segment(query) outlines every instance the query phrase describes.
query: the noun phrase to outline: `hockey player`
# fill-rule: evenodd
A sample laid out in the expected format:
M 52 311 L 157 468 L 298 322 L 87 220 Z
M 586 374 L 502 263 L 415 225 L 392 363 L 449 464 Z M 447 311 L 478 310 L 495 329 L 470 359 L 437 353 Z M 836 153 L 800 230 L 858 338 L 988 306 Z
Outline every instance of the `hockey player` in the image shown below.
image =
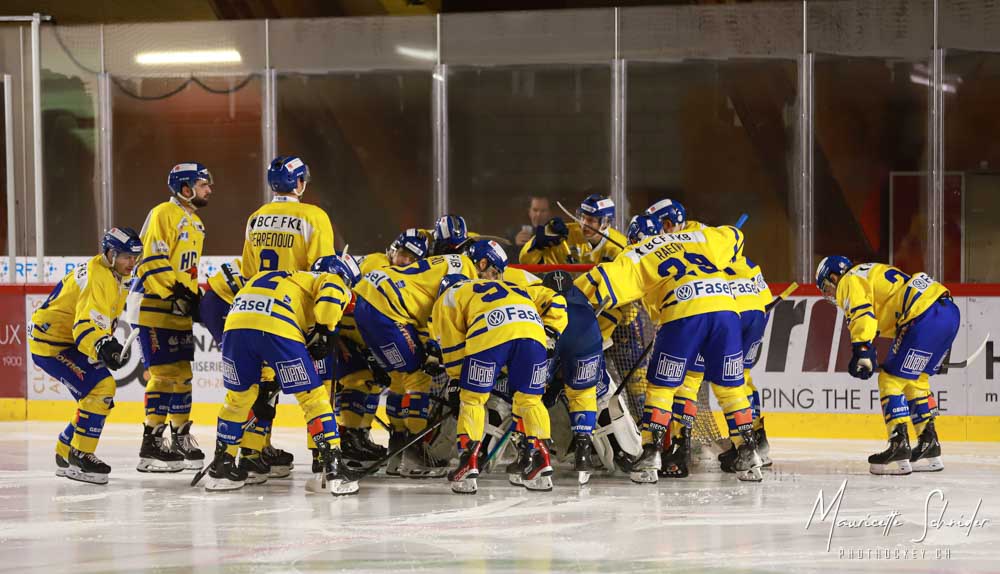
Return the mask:
M 622 250 L 626 243 L 625 237 L 611 226 L 615 213 L 615 205 L 611 199 L 593 193 L 581 203 L 577 213 L 583 225 L 573 222 L 566 224 L 560 217 L 553 218 L 543 226 L 537 228 L 534 237 L 522 247 L 519 257 L 520 264 L 539 264 L 596 263 L 612 261 Z
M 469 232 L 465 219 L 461 216 L 449 214 L 441 217 L 435 224 L 433 230 L 418 230 L 427 239 L 430 245 L 430 255 L 441 255 L 462 253 L 467 246 L 470 239 L 476 237 L 476 233 Z
M 657 482 L 656 472 L 661 468 L 660 446 L 668 430 L 674 395 L 689 368 L 700 354 L 704 358 L 706 374 L 730 423 L 730 433 L 739 450 L 736 465 L 741 480 L 761 481 L 749 403 L 743 391 L 743 376 L 739 318 L 731 289 L 723 269 L 731 261 L 735 241 L 740 241 L 742 234 L 734 228 L 708 228 L 698 231 L 650 237 L 628 249 L 612 263 L 600 264 L 575 282 L 595 309 L 619 307 L 643 298 L 653 319 L 659 326 L 649 363 L 643 420 L 643 453 L 633 466 L 632 479 L 637 482 Z
M 141 230 L 143 256 L 136 268 L 130 295 L 129 322 L 138 326 L 144 364 L 150 375 L 145 392 L 145 423 L 138 470 L 142 472 L 172 472 L 180 468 L 201 469 L 205 457 L 190 434 L 191 384 L 194 347 L 192 331 L 193 317 L 198 311 L 198 266 L 204 244 L 205 228 L 196 212 L 207 206 L 212 192 L 212 176 L 203 164 L 191 162 L 175 165 L 169 173 L 167 184 L 172 197 L 151 210 Z M 162 438 L 168 413 L 171 427 L 170 449 L 164 448 Z
M 278 156 L 268 165 L 267 182 L 273 194 L 272 200 L 250 215 L 247 221 L 242 260 L 242 273 L 245 278 L 264 271 L 307 271 L 312 262 L 324 255 L 334 253 L 334 235 L 329 216 L 319 206 L 300 202 L 311 179 L 308 166 L 298 156 Z M 240 460 L 253 480 L 273 474 L 282 474 L 281 469 L 293 466 L 293 458 L 291 454 L 270 445 L 271 428 L 276 411 L 275 401 L 280 395 L 272 370 L 268 368 L 261 373 L 264 378 L 254 411 L 256 422 L 245 434 Z M 279 472 L 271 472 L 269 462 L 275 462 Z M 327 369 L 324 362 L 319 368 Z M 314 459 L 318 452 L 313 448 Z
M 237 466 L 236 459 L 248 414 L 259 392 L 261 370 L 265 363 L 274 369 L 282 392 L 295 395 L 304 413 L 308 431 L 316 444 L 328 489 L 334 496 L 357 493 L 357 480 L 341 463 L 340 439 L 331 404 L 306 347 L 306 333 L 314 330 L 330 335 L 336 328 L 349 301 L 351 288 L 360 276 L 360 270 L 352 257 L 324 256 L 312 266 L 313 272 L 268 271 L 260 273 L 248 280 L 235 299 L 225 325 L 223 348 L 224 384 L 228 392 L 219 414 L 216 450 L 206 490 L 230 490 L 242 487 L 247 477 L 246 470 Z
M 689 221 L 687 218 L 686 210 L 681 203 L 670 199 L 663 199 L 651 205 L 645 212 L 645 215 L 650 215 L 655 217 L 660 220 L 664 233 L 677 233 L 683 231 L 691 231 L 701 229 L 705 225 L 696 221 Z
M 73 420 L 61 433 L 56 444 L 56 475 L 94 484 L 106 484 L 111 468 L 96 456 L 95 452 L 106 418 L 113 407 L 116 384 L 109 370 L 121 369 L 123 347 L 112 337 L 118 317 L 124 309 L 126 296 L 125 280 L 130 276 L 143 249 L 138 233 L 129 228 L 113 228 L 104 235 L 100 253 L 78 267 L 55 286 L 47 299 L 32 315 L 29 346 L 34 363 L 45 372 L 65 385 L 78 404 L 78 410 Z
M 442 349 L 444 365 L 450 377 L 459 381 L 458 445 L 460 456 L 458 467 L 447 475 L 455 493 L 472 493 L 477 491 L 478 462 L 485 425 L 486 404 L 500 370 L 507 368 L 513 397 L 513 414 L 521 419 L 529 449 L 527 460 L 521 469 L 522 485 L 531 490 L 551 491 L 550 426 L 548 414 L 542 402 L 548 367 L 545 348 L 546 334 L 534 304 L 522 289 L 501 281 L 483 280 L 471 281 L 464 275 L 451 274 L 443 278 L 441 285 L 442 292 L 434 306 L 431 323 L 432 335 Z
M 430 403 L 431 378 L 422 368 L 426 360 L 425 343 L 428 337 L 427 324 L 442 278 L 451 272 L 473 277 L 477 275 L 471 260 L 464 255 L 451 254 L 422 259 L 406 267 L 388 267 L 368 272 L 355 288 L 356 300 L 354 315 L 362 340 L 371 351 L 378 365 L 393 377 L 398 377 L 400 387 L 407 393 L 399 405 L 387 400 L 386 410 L 394 430 L 390 434 L 389 449 L 393 450 L 407 442 L 407 433 L 418 433 L 426 427 Z M 412 478 L 439 477 L 446 473 L 446 467 L 431 458 L 424 444 L 420 442 L 403 454 L 398 470 L 399 474 Z
M 873 341 L 878 336 L 894 338 L 894 342 L 879 372 L 878 385 L 889 441 L 888 449 L 869 457 L 870 473 L 880 475 L 905 475 L 915 471 L 939 471 L 943 469 L 940 445 L 933 422 L 937 409 L 930 390 L 929 377 L 937 373 L 956 336 L 960 323 L 960 311 L 953 301 L 949 290 L 922 271 L 911 276 L 890 265 L 875 263 L 854 264 L 846 257 L 835 255 L 824 258 L 817 268 L 816 283 L 823 295 L 843 309 L 851 337 L 853 353 L 848 369 L 852 377 L 870 379 L 878 363 Z M 918 438 L 917 446 L 911 450 L 906 423 L 907 417 L 912 421 Z

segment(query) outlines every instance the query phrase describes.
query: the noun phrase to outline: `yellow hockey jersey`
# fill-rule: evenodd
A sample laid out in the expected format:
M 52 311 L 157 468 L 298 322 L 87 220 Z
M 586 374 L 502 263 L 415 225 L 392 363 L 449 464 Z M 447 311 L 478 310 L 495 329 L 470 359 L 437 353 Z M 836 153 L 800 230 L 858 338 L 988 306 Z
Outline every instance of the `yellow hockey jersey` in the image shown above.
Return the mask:
M 890 265 L 875 263 L 857 264 L 844 274 L 837 286 L 836 297 L 837 304 L 843 309 L 850 330 L 852 342 L 871 342 L 876 336 L 895 338 L 897 330 L 922 314 L 942 296 L 950 293 L 943 285 L 922 272 L 911 276 Z
M 456 254 L 435 256 L 419 260 L 408 266 L 402 267 L 391 266 L 368 272 L 355 287 L 355 292 L 384 315 L 397 323 L 414 325 L 420 334 L 426 337 L 426 326 L 439 290 L 441 281 L 446 274 L 461 274 L 474 279 L 478 276 L 475 266 L 467 256 Z
M 503 280 L 505 284 L 510 284 L 522 288 L 533 302 L 542 318 L 543 324 L 562 334 L 568 323 L 567 303 L 564 296 L 544 286 L 541 279 L 530 272 L 512 267 L 508 267 L 503 274 Z
M 357 324 L 353 312 L 353 306 L 349 306 L 341 320 L 338 333 L 363 348 L 367 348 L 357 328 Z M 388 257 L 385 253 L 373 253 L 363 257 L 360 263 L 360 268 L 362 276 L 371 271 L 388 267 L 391 265 Z
M 384 253 L 373 253 L 363 257 L 360 263 L 360 270 L 363 275 L 375 270 L 392 266 L 388 256 Z
M 175 197 L 152 208 L 140 233 L 143 246 L 142 258 L 135 268 L 132 292 L 141 295 L 141 303 L 137 320 L 139 325 L 178 330 L 192 330 L 192 321 L 190 317 L 173 313 L 173 302 L 166 300 L 173 295 L 172 288 L 175 283 L 181 283 L 193 293 L 198 293 L 198 266 L 204 244 L 205 230 L 203 223 L 196 213 L 187 210 Z M 139 301 L 138 295 L 133 299 Z
M 97 360 L 95 345 L 97 341 L 107 336 L 113 336 L 119 315 L 123 312 L 127 293 L 122 278 L 118 277 L 108 265 L 103 255 L 98 255 L 78 267 L 55 286 L 47 299 L 32 315 L 29 347 L 31 353 L 41 356 L 53 356 L 74 345 L 79 351 L 93 360 Z
M 431 335 L 441 346 L 445 368 L 451 378 L 458 379 L 461 375 L 462 363 L 465 356 L 477 353 L 516 339 L 532 339 L 545 346 L 546 338 L 541 319 L 534 304 L 523 290 L 508 283 L 486 280 L 473 280 L 448 289 L 434 304 L 430 323 Z
M 237 329 L 250 329 L 262 331 L 304 343 L 306 335 L 315 325 L 331 332 L 335 330 L 351 298 L 351 292 L 339 275 L 327 273 L 270 271 L 260 273 L 249 279 L 234 300 L 225 323 L 225 331 Z
M 326 212 L 316 205 L 302 203 L 294 196 L 276 195 L 271 202 L 262 206 L 248 218 L 242 259 L 243 263 L 242 271 L 245 276 L 249 277 L 263 271 L 306 271 L 318 257 L 334 254 L 334 235 L 330 219 Z
M 231 263 L 224 263 L 222 268 L 217 272 L 208 278 L 208 282 L 209 288 L 227 303 L 231 305 L 236 295 L 246 282 L 246 278 L 241 273 L 241 263 L 239 257 Z
M 628 240 L 618 231 L 610 227 L 604 231 L 614 242 L 602 237 L 598 244 L 592 245 L 584 238 L 581 226 L 575 222 L 567 222 L 569 233 L 567 239 L 556 245 L 541 249 L 533 249 L 534 239 L 527 242 L 522 248 L 519 255 L 519 262 L 523 264 L 594 264 L 613 261 L 623 250 L 622 246 L 628 246 Z
M 628 248 L 615 261 L 598 265 L 586 274 L 577 278 L 574 283 L 588 298 L 595 309 L 615 309 L 642 298 L 654 321 L 659 324 L 691 316 L 718 311 L 737 311 L 736 303 L 723 268 L 731 263 L 736 243 L 743 235 L 734 228 L 705 228 L 699 231 L 654 236 Z

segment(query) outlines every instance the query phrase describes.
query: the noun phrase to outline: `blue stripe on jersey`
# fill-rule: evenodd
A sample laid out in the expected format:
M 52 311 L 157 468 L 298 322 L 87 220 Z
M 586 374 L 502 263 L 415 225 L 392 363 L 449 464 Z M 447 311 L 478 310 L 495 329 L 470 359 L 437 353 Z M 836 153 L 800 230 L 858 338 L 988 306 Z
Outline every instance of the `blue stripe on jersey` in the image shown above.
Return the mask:
M 670 290 L 661 300 L 661 305 L 665 302 L 674 294 L 674 290 Z
M 302 334 L 302 330 L 294 320 L 285 316 L 272 311 L 270 316 L 286 322 L 293 326 Z
M 597 299 L 598 306 L 603 306 L 603 302 L 604 298 L 601 296 L 598 282 L 596 281 L 588 274 L 586 277 L 590 283 L 595 289 L 595 295 Z
M 873 312 L 867 312 L 855 317 L 851 318 L 850 320 L 852 321 L 857 320 L 866 316 L 868 316 L 872 318 L 877 320 Z
M 274 299 L 275 306 L 276 305 L 288 311 L 294 315 L 295 314 L 295 310 L 288 304 L 280 300 Z
M 150 276 L 165 272 L 172 271 L 172 267 L 166 266 L 151 270 L 143 274 L 140 279 L 140 283 L 145 283 L 146 279 Z
M 316 303 L 318 304 L 322 302 L 326 302 L 334 304 L 338 306 L 344 306 L 343 301 L 332 297 L 324 296 L 317 299 Z
M 92 321 L 89 319 L 82 319 L 77 321 L 73 324 L 73 328 L 74 328 L 81 324 L 85 323 L 89 323 Z
M 406 316 L 414 317 L 409 311 L 406 305 L 401 292 L 400 291 L 393 281 L 389 280 L 382 283 L 388 283 L 392 288 Z
M 442 353 L 445 354 L 453 352 L 461 349 L 465 347 L 466 343 L 464 341 L 454 346 L 441 349 Z
M 481 314 L 475 318 L 469 325 L 468 328 L 471 329 L 471 327 L 477 323 L 485 318 L 485 314 Z
M 158 308 L 141 306 L 139 311 L 152 312 L 157 313 L 172 314 L 172 309 L 164 309 Z
M 598 266 L 597 268 L 602 277 L 607 288 L 608 294 L 611 299 L 612 303 L 611 302 L 612 307 L 617 306 L 618 300 L 610 284 L 610 281 L 605 271 L 602 267 Z
M 169 257 L 166 255 L 154 255 L 143 259 L 136 267 L 139 267 L 143 266 L 152 261 L 165 260 L 169 261 Z
M 459 365 L 464 361 L 464 357 L 453 361 L 445 363 L 444 364 L 444 368 L 448 368 Z
M 41 338 L 34 334 L 32 334 L 31 339 L 38 342 L 54 346 L 69 347 L 74 346 L 70 343 L 49 341 L 45 339 Z
M 849 314 L 853 314 L 858 311 L 868 308 L 873 306 L 870 304 L 866 303 L 850 309 Z
M 915 292 L 915 294 L 911 300 L 910 300 L 908 305 L 904 304 L 904 308 L 902 312 L 902 316 L 906 317 L 914 305 L 917 300 L 923 295 L 923 292 Z
M 483 334 L 487 332 L 489 328 L 484 326 L 484 327 L 472 332 L 467 335 L 466 340 L 467 341 L 475 337 Z
M 92 327 L 83 331 L 80 335 L 76 337 L 75 342 L 76 345 L 79 346 L 84 338 L 89 334 L 96 331 L 96 328 Z
M 602 311 L 600 315 L 600 316 L 616 325 L 620 322 L 618 320 L 615 316 L 603 311 Z
M 327 283 L 322 284 L 321 289 L 332 288 L 342 293 L 345 293 L 345 291 L 341 286 L 331 282 L 327 282 Z
M 905 289 L 904 294 L 902 299 L 902 303 L 901 307 L 903 311 L 903 314 L 905 314 L 905 311 L 908 307 L 907 301 L 910 296 L 912 291 L 913 291 L 912 286 L 907 286 Z
M 554 303 L 550 303 L 549 308 L 564 309 L 568 308 L 567 307 L 566 305 L 561 304 L 553 302 Z
M 382 290 L 381 286 L 376 287 L 376 289 L 383 297 L 386 301 L 395 314 L 404 315 L 404 313 L 400 311 L 392 301 L 390 297 Z

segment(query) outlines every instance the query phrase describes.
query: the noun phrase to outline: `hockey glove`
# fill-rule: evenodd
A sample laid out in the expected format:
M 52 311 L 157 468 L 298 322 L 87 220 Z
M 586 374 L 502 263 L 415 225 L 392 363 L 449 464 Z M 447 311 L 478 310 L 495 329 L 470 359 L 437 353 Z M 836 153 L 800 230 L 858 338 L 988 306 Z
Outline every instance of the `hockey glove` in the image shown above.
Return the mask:
M 177 315 L 192 317 L 192 319 L 197 321 L 201 318 L 194 318 L 198 314 L 199 302 L 199 296 L 181 283 L 178 282 L 173 285 L 172 290 L 173 312 Z
M 120 369 L 124 364 L 122 357 L 123 347 L 117 340 L 110 336 L 106 336 L 96 342 L 95 347 L 96 353 L 98 357 L 108 369 L 113 370 Z
M 570 231 L 562 219 L 556 217 L 549 220 L 545 225 L 537 227 L 533 243 L 533 248 L 538 249 L 545 249 L 557 245 L 567 239 Z
M 453 416 L 457 419 L 460 408 L 461 401 L 460 396 L 460 381 L 456 379 L 449 380 L 446 390 L 446 400 Z
M 547 357 L 550 359 L 555 356 L 556 348 L 560 334 L 560 332 L 554 328 L 546 325 L 544 328 L 547 338 L 546 345 L 546 349 Z
M 328 335 L 318 330 L 313 330 L 308 337 L 306 343 L 308 352 L 314 361 L 319 361 L 324 359 L 330 354 L 331 346 L 331 341 Z
M 425 373 L 433 377 L 443 374 L 445 370 L 443 366 L 443 357 L 441 349 L 439 345 L 436 341 L 430 340 L 425 345 L 425 351 L 426 357 L 422 369 Z
M 859 342 L 852 344 L 853 354 L 848 366 L 848 371 L 851 376 L 859 379 L 866 380 L 870 378 L 874 371 L 874 365 L 877 358 L 876 350 L 871 343 Z

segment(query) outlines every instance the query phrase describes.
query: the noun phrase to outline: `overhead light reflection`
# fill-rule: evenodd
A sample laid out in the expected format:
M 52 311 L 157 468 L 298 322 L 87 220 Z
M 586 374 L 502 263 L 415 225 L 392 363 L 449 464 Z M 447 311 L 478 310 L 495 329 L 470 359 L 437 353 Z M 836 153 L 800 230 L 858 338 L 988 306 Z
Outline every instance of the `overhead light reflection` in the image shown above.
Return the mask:
M 242 59 L 241 55 L 237 50 L 229 49 L 219 50 L 173 51 L 143 52 L 136 55 L 135 62 L 141 65 L 172 65 L 197 64 L 240 63 Z

